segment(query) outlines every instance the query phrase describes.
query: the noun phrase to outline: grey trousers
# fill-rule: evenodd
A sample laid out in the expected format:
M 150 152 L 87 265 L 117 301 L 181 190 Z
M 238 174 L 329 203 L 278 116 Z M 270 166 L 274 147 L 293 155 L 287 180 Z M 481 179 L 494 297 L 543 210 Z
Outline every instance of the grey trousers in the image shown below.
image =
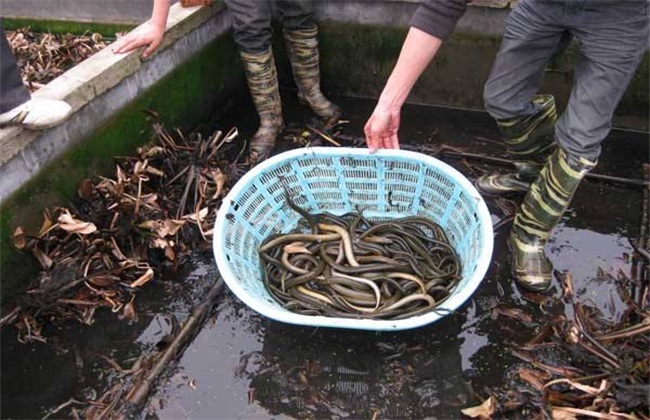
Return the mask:
M 596 161 L 601 153 L 601 143 L 610 131 L 613 114 L 648 47 L 648 0 L 520 0 L 508 16 L 502 43 L 484 90 L 485 107 L 492 117 L 498 120 L 534 114 L 537 110 L 530 100 L 539 90 L 547 63 L 557 51 L 567 44 L 566 39 L 571 36 L 578 42 L 579 51 L 575 68 L 575 78 L 567 107 L 558 120 L 555 131 L 556 140 L 562 149 L 574 156 Z
M 240 51 L 248 53 L 260 53 L 268 50 L 271 45 L 272 29 L 271 24 L 273 16 L 279 19 L 283 28 L 287 30 L 312 29 L 315 25 L 312 19 L 312 1 L 308 0 L 224 0 L 233 20 L 233 33 L 234 39 Z
M 0 113 L 4 113 L 29 100 L 31 96 L 29 92 L 24 85 L 20 73 L 16 60 L 12 52 L 1 23 L 0 24 Z

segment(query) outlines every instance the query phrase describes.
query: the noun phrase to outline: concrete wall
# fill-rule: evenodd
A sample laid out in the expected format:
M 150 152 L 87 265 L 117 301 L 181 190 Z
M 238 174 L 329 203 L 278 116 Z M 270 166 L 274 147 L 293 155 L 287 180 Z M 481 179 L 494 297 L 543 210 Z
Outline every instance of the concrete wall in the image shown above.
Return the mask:
M 399 0 L 381 0 L 377 1 L 357 0 L 347 0 L 343 1 L 317 1 L 313 3 L 317 20 L 344 23 L 387 26 L 388 27 L 407 28 L 411 17 L 419 5 L 419 1 Z M 456 28 L 456 32 L 490 35 L 500 35 L 503 31 L 505 18 L 510 10 L 510 3 L 506 0 L 482 0 L 478 2 L 473 2 L 466 13 L 459 21 Z
M 74 113 L 67 121 L 49 130 L 35 131 L 14 127 L 0 129 L 0 302 L 4 302 L 29 283 L 24 280 L 33 278 L 36 268 L 30 255 L 15 251 L 10 242 L 11 234 L 18 225 L 35 234 L 42 219 L 42 210 L 47 207 L 66 204 L 76 193 L 80 180 L 91 176 L 113 174 L 115 170 L 112 156 L 132 155 L 134 149 L 151 139 L 151 122 L 142 111 L 154 110 L 166 126 L 190 130 L 198 124 L 220 116 L 221 110 L 240 100 L 241 92 L 245 92 L 243 75 L 236 50 L 229 35 L 230 19 L 219 4 L 209 8 L 172 8 L 164 42 L 150 59 L 141 60 L 137 51 L 118 55 L 106 48 L 41 88 L 34 96 L 63 99 L 72 105 Z

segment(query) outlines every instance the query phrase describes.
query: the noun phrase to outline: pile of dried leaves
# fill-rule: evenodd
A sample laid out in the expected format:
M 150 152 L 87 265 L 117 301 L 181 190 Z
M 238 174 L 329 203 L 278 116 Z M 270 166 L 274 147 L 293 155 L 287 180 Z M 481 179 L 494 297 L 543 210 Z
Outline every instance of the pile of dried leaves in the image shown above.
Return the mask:
M 226 156 L 226 144 L 231 143 L 238 135 L 236 128 L 225 134 L 219 130 L 206 139 L 195 133 L 186 137 L 179 129 L 169 133 L 160 123 L 154 123 L 155 141 L 137 150 L 138 156 L 119 159 L 114 178 L 85 179 L 80 185 L 77 200 L 67 208 L 59 207 L 45 210 L 43 223 L 40 231 L 30 236 L 21 226 L 14 231 L 13 242 L 15 247 L 34 256 L 42 269 L 39 280 L 19 301 L 18 305 L 0 320 L 0 325 L 13 324 L 19 329 L 19 341 L 46 341 L 41 332 L 44 322 L 74 319 L 88 325 L 92 324 L 96 309 L 106 307 L 123 319 L 132 320 L 137 315 L 134 306 L 135 292 L 162 270 L 176 268 L 188 254 L 209 245 L 217 209 L 230 184 L 236 181 L 247 165 L 238 163 L 241 152 L 231 161 Z
M 615 285 L 617 294 L 625 309 L 614 321 L 606 319 L 601 308 L 589 298 L 579 299 L 574 291 L 571 272 L 555 273 L 562 287 L 562 296 L 551 296 L 531 293 L 523 295 L 527 300 L 538 304 L 543 315 L 541 325 L 534 337 L 522 346 L 512 345 L 510 352 L 524 363 L 514 368 L 511 376 L 515 379 L 510 385 L 486 391 L 489 396 L 481 405 L 463 410 L 463 414 L 475 418 L 489 418 L 515 411 L 527 413 L 528 417 L 542 419 L 548 418 L 559 419 L 593 418 L 606 419 L 650 419 L 650 260 L 647 249 L 640 244 L 649 244 L 650 226 L 648 191 L 647 187 L 644 196 L 640 236 L 632 242 L 634 253 L 626 256 L 632 264 L 628 274 L 621 269 L 612 275 L 599 268 L 596 280 Z M 534 325 L 532 316 L 520 309 L 495 307 L 492 311 L 492 319 L 503 317 L 514 319 L 526 325 Z M 550 308 L 564 307 L 560 313 Z
M 24 83 L 30 91 L 35 91 L 78 63 L 106 47 L 109 43 L 98 33 L 91 33 L 87 32 L 82 35 L 64 34 L 38 33 L 31 32 L 29 28 L 24 28 L 14 31 L 5 31 L 13 53 L 17 60 Z

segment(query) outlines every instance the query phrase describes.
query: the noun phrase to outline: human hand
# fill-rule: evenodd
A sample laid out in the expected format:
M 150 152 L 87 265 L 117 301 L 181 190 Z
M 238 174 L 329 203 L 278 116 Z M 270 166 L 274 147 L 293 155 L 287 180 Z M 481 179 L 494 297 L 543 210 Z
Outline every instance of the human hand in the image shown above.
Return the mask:
M 398 133 L 400 122 L 400 108 L 388 108 L 378 104 L 364 127 L 364 131 L 368 148 L 373 152 L 379 148 L 394 149 L 400 149 L 399 144 Z
M 165 27 L 163 26 L 157 25 L 150 21 L 147 21 L 139 27 L 118 40 L 113 47 L 112 51 L 117 54 L 128 52 L 140 47 L 146 47 L 142 55 L 143 58 L 148 58 L 151 54 L 161 43 L 164 35 Z

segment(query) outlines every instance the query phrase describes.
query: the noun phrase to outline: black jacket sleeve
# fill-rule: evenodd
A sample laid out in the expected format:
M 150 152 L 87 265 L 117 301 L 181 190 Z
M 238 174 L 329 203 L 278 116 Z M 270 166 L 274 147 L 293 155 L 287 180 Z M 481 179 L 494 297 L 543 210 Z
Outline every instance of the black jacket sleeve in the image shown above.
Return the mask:
M 410 21 L 410 26 L 417 28 L 431 35 L 443 40 L 447 39 L 453 31 L 458 20 L 466 12 L 468 0 L 423 0 Z

